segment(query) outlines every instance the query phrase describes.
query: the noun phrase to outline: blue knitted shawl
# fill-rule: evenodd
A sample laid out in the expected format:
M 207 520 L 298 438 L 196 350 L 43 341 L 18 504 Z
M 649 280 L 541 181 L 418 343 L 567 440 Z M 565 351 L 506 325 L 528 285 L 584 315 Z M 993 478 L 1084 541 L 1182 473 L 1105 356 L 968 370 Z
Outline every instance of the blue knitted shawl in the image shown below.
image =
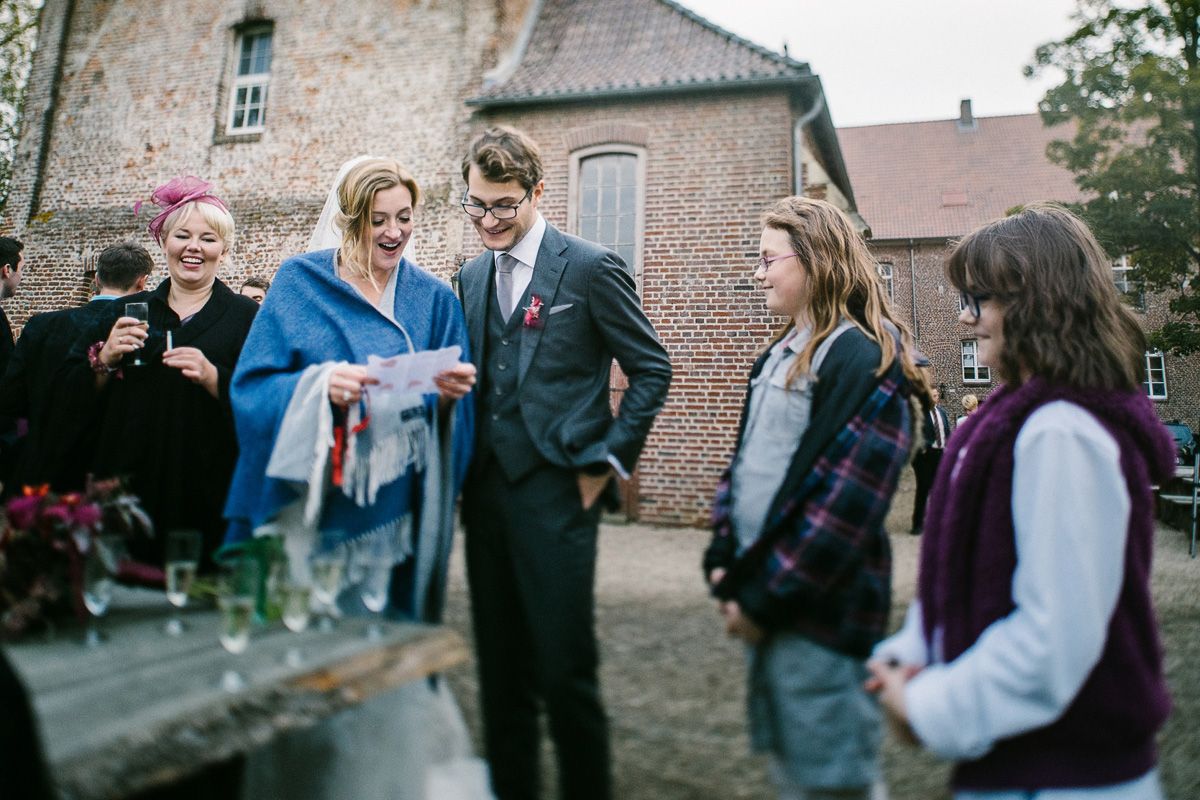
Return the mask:
M 232 380 L 231 397 L 239 446 L 239 457 L 226 503 L 227 543 L 248 539 L 253 529 L 275 518 L 282 508 L 299 498 L 296 489 L 286 482 L 266 477 L 266 468 L 285 412 L 303 370 L 312 364 L 342 361 L 364 365 L 371 354 L 384 357 L 409 352 L 403 332 L 336 274 L 333 249 L 288 258 L 280 267 L 243 348 Z M 468 361 L 468 337 L 461 306 L 451 287 L 404 258 L 398 266 L 394 315 L 407 331 L 417 351 L 459 345 Z M 374 505 L 360 508 L 340 492 L 328 492 L 320 525 L 328 547 L 330 533 L 346 541 L 421 508 L 421 484 L 410 471 L 382 489 Z M 473 402 L 456 403 L 452 448 L 453 497 L 460 490 L 469 460 L 473 438 Z M 437 395 L 426 395 L 427 414 L 437 414 Z

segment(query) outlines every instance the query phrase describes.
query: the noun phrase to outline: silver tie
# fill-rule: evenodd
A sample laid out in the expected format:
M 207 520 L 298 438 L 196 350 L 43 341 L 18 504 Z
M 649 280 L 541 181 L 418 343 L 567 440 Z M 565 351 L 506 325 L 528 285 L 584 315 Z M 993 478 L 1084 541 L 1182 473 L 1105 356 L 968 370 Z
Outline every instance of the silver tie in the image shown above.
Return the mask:
M 513 279 L 512 272 L 518 262 L 516 258 L 506 253 L 497 254 L 496 262 L 497 278 L 497 293 L 503 319 L 506 323 L 513 311 Z

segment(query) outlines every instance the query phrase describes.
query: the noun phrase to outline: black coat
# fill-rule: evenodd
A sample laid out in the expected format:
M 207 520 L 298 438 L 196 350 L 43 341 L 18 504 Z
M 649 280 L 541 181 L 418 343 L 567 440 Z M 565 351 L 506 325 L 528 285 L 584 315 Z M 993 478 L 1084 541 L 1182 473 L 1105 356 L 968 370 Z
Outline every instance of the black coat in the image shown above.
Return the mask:
M 152 291 L 124 297 L 75 345 L 64 369 L 65 387 L 74 405 L 96 425 L 97 442 L 89 463 L 95 479 L 127 475 L 158 531 L 153 542 L 134 542 L 130 551 L 136 559 L 157 565 L 163 562 L 163 542 L 168 531 L 180 528 L 198 529 L 203 534 L 206 560 L 224 538 L 223 506 L 238 452 L 229 397 L 229 386 L 234 367 L 258 307 L 256 302 L 236 294 L 218 280 L 207 304 L 183 325 L 168 305 L 169 279 Z M 87 357 L 88 343 L 106 339 L 115 320 L 123 315 L 126 302 L 149 302 L 150 337 L 142 353 L 146 366 L 126 366 L 98 392 Z M 218 369 L 218 397 L 214 399 L 206 390 L 161 363 L 166 330 L 172 330 L 174 347 L 197 347 Z
M 77 490 L 83 487 L 86 462 L 95 440 L 73 415 L 65 414 L 57 401 L 62 394 L 55 391 L 57 376 L 77 340 L 100 320 L 108 318 L 112 300 L 92 300 L 84 306 L 42 313 L 31 317 L 24 327 L 0 386 L 0 415 L 28 419 L 28 431 L 22 442 L 7 493 L 11 494 L 21 486 L 48 483 L 58 491 Z
M 4 797 L 22 798 L 26 800 L 49 800 L 54 794 L 45 764 L 36 721 L 23 684 L 0 650 L 0 762 L 0 779 Z

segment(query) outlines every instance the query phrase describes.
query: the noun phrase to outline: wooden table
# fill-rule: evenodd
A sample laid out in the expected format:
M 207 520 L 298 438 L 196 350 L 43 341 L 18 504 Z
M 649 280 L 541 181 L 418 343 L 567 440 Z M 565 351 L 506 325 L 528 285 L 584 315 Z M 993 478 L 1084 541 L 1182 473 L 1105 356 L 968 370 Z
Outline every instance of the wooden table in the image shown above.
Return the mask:
M 8 649 L 9 656 L 29 688 L 39 720 L 47 758 L 64 800 L 118 798 L 144 789 L 165 785 L 208 765 L 257 748 L 282 731 L 306 727 L 378 693 L 453 666 L 466 658 L 466 645 L 456 633 L 440 627 L 385 622 L 381 639 L 369 642 L 364 618 L 341 619 L 332 632 L 289 633 L 280 624 L 256 629 L 247 652 L 234 656 L 218 645 L 218 619 L 215 610 L 188 610 L 184 616 L 187 628 L 182 636 L 170 637 L 163 630 L 168 608 L 161 594 L 141 593 L 121 596 L 101 626 L 108 639 L 98 648 L 83 647 L 81 633 L 60 632 L 53 641 L 19 644 Z M 245 679 L 245 688 L 233 693 L 221 688 L 223 674 L 233 669 Z M 300 665 L 288 665 L 290 648 L 300 649 Z

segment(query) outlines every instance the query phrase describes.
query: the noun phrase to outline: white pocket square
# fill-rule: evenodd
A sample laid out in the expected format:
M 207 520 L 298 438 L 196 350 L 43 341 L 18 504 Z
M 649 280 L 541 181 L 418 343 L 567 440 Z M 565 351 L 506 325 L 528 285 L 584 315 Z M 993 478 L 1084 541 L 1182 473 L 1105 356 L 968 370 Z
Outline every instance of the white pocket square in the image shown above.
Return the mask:
M 569 303 L 551 307 L 549 310 L 549 314 L 552 315 L 564 311 L 573 307 L 574 303 Z

